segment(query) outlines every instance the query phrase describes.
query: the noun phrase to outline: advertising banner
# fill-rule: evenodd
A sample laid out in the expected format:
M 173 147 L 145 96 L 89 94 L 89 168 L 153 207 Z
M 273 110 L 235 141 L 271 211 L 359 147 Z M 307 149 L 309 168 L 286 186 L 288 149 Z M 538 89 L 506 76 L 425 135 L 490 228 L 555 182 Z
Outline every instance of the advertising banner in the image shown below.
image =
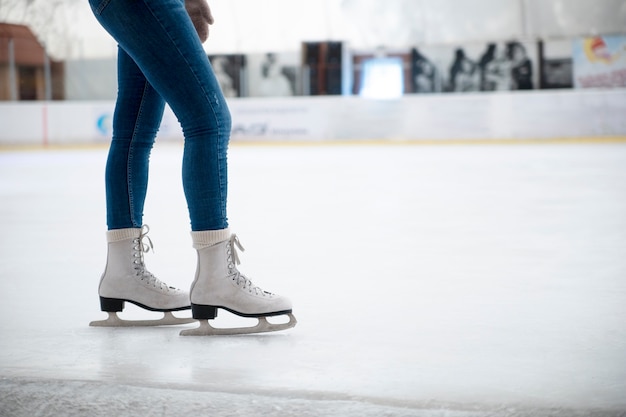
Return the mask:
M 575 88 L 609 88 L 626 87 L 626 35 L 619 36 L 600 36 L 578 39 L 574 41 L 573 48 L 573 59 L 575 84 Z
M 325 99 L 293 98 L 248 98 L 244 100 L 230 101 L 229 106 L 232 116 L 233 122 L 231 135 L 234 140 L 250 141 L 261 140 L 321 140 L 330 136 L 327 130 L 328 122 L 328 104 L 331 100 Z

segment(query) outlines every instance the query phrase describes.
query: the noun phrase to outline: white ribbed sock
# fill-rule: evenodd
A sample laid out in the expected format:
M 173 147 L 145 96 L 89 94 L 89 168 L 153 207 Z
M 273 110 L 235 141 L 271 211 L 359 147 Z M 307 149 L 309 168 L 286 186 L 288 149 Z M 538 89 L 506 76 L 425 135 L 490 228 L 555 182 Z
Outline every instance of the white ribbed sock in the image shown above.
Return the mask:
M 193 247 L 197 250 L 212 246 L 216 244 L 224 241 L 230 238 L 231 234 L 230 229 L 226 227 L 226 229 L 191 232 Z
M 137 238 L 141 232 L 141 228 L 127 228 L 123 229 L 118 229 L 108 230 L 106 233 L 107 242 L 109 243 L 123 240 Z

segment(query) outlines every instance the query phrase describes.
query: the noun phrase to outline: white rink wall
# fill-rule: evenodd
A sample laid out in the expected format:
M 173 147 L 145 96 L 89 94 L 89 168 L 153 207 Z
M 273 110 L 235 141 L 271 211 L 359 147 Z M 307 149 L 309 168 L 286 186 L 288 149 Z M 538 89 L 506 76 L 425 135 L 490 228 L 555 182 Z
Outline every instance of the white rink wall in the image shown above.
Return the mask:
M 281 99 L 260 99 L 254 98 L 228 99 L 233 119 L 233 140 L 274 141 L 427 140 L 501 140 L 626 137 L 626 89 L 614 90 L 571 90 L 460 94 L 414 95 L 395 100 L 370 100 L 357 97 L 300 97 Z M 75 101 L 71 102 L 0 102 L 0 145 L 54 145 L 104 143 L 110 140 L 114 101 Z M 159 134 L 159 140 L 182 140 L 182 132 L 174 114 L 167 107 Z

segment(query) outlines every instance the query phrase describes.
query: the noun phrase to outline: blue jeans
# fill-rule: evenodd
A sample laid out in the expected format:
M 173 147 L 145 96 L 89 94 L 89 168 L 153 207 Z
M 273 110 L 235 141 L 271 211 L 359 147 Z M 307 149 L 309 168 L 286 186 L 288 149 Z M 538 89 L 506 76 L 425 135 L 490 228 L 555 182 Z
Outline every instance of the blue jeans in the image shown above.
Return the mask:
M 228 227 L 226 211 L 227 183 L 227 154 L 231 125 L 230 112 L 200 40 L 184 7 L 184 0 L 89 0 L 93 12 L 100 23 L 119 44 L 118 63 L 118 93 L 113 122 L 113 136 L 108 157 L 105 176 L 107 209 L 107 222 L 109 230 L 142 226 L 144 202 L 146 197 L 150 153 L 162 118 L 165 102 L 169 104 L 182 127 L 185 139 L 182 169 L 182 181 L 193 231 L 218 230 Z

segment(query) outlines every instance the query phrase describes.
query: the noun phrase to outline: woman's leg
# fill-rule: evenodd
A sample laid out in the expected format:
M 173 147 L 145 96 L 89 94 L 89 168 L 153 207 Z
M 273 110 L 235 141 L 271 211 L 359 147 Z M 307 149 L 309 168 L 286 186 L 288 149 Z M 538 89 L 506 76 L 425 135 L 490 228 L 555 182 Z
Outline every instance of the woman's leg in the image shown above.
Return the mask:
M 227 178 L 226 158 L 231 125 L 230 113 L 211 66 L 193 26 L 185 10 L 183 0 L 90 0 L 94 13 L 104 28 L 116 39 L 120 46 L 133 60 L 154 89 L 171 107 L 182 126 L 185 138 L 185 146 L 183 160 L 183 184 L 193 231 L 226 229 L 228 225 L 226 212 Z
M 184 8 L 184 0 L 90 0 L 94 13 L 100 22 L 138 66 L 150 84 L 169 104 L 181 123 L 185 138 L 185 147 L 183 159 L 183 183 L 191 220 L 193 245 L 198 251 L 198 265 L 190 296 L 193 317 L 199 319 L 214 318 L 218 308 L 224 308 L 243 316 L 260 317 L 291 313 L 291 302 L 286 298 L 262 290 L 237 270 L 238 257 L 236 248 L 242 248 L 237 238 L 229 233 L 226 212 L 227 172 L 226 161 L 231 124 L 230 114 L 216 78 L 193 26 Z M 268 324 L 265 320 L 259 322 L 259 326 L 240 332 L 252 332 L 280 330 L 295 325 L 293 317 L 287 324 L 276 327 Z M 213 332 L 202 326 L 195 335 Z
M 107 208 L 107 239 L 108 247 L 106 268 L 101 278 L 98 291 L 102 310 L 110 313 L 109 319 L 91 325 L 117 326 L 126 324 L 117 318 L 116 313 L 123 310 L 125 302 L 131 302 L 149 310 L 172 311 L 190 308 L 189 293 L 175 288 L 162 282 L 146 269 L 144 263 L 144 253 L 150 246 L 143 241 L 148 229 L 143 224 L 143 210 L 147 190 L 150 153 L 162 118 L 165 101 L 155 89 L 132 57 L 120 46 L 118 52 L 118 93 L 113 124 L 113 136 L 108 156 L 105 177 Z M 142 325 L 180 324 L 181 320 L 166 316 L 162 320 L 144 321 Z M 93 0 L 97 7 L 108 4 L 108 0 Z
M 162 118 L 165 102 L 149 83 L 139 68 L 128 54 L 121 47 L 118 52 L 118 93 L 113 122 L 113 136 L 108 155 L 105 177 L 107 209 L 107 219 L 108 229 L 141 228 L 143 224 L 143 209 L 147 190 L 150 153 Z

